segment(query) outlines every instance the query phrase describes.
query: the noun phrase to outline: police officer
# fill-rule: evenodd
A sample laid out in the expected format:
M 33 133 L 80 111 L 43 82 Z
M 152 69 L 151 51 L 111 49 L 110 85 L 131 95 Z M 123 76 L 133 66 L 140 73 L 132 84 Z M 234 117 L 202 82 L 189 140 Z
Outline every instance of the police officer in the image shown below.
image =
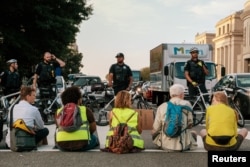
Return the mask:
M 33 82 L 33 86 L 35 89 L 37 85 L 35 84 L 38 84 L 38 87 L 51 87 L 53 83 L 54 85 L 56 82 L 56 76 L 55 72 L 56 68 L 60 68 L 65 66 L 65 62 L 58 58 L 54 55 L 49 52 L 45 52 L 43 56 L 43 61 L 39 63 L 36 69 L 34 76 Z
M 107 84 L 111 87 L 113 87 L 115 95 L 120 91 L 123 90 L 128 90 L 131 88 L 133 81 L 132 72 L 129 66 L 124 63 L 124 55 L 123 53 L 119 53 L 116 55 L 117 61 L 117 63 L 111 65 L 110 69 L 109 70 L 109 79 L 108 77 L 109 83 Z
M 21 91 L 20 90 L 21 84 L 22 84 L 20 75 L 17 70 L 18 70 L 18 66 L 17 61 L 16 59 L 11 59 L 6 62 L 9 68 L 10 69 L 6 70 L 2 73 L 1 72 L 0 81 L 3 87 L 3 94 L 6 95 L 7 95 Z
M 193 47 L 190 49 L 191 59 L 186 62 L 184 69 L 185 73 L 185 77 L 187 81 L 187 84 L 190 97 L 191 96 L 196 96 L 197 94 L 197 90 L 196 86 L 200 85 L 199 86 L 200 88 L 203 93 L 207 93 L 207 90 L 205 84 L 205 76 L 208 75 L 209 72 L 206 65 L 205 64 L 203 60 L 198 59 L 199 50 L 197 49 L 199 48 Z M 205 99 L 208 103 L 208 97 L 205 97 Z
M 38 85 L 40 98 L 42 99 L 46 99 L 50 98 L 51 99 L 55 97 L 56 96 L 56 92 L 54 88 L 55 88 L 56 84 L 56 74 L 55 72 L 58 67 L 60 68 L 65 66 L 65 62 L 60 59 L 53 54 L 52 54 L 49 52 L 45 52 L 43 56 L 43 61 L 38 64 L 34 75 L 33 82 L 33 86 L 35 90 L 37 85 Z M 45 124 L 49 123 L 48 120 L 48 115 L 43 112 L 41 112 Z

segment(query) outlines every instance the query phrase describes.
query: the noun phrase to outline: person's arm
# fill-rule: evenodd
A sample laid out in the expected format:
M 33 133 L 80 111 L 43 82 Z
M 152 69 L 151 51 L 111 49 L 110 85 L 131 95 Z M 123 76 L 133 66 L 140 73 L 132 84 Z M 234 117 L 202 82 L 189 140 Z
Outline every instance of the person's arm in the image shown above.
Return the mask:
M 111 87 L 113 86 L 113 81 L 112 83 L 113 79 L 113 73 L 109 73 L 108 80 L 108 86 Z
M 110 111 L 108 116 L 109 120 L 109 125 L 111 128 L 113 114 L 112 111 Z
M 38 109 L 37 108 L 35 113 L 34 111 L 35 115 L 35 125 L 37 129 L 43 129 L 44 127 L 44 123 L 42 119 L 41 115 Z
M 133 83 L 133 77 L 131 75 L 129 78 L 129 84 L 127 90 L 130 90 Z
M 128 72 L 129 80 L 129 84 L 127 90 L 130 90 L 133 83 L 133 77 L 132 72 L 129 66 L 128 67 L 129 71 Z
M 36 89 L 37 83 L 38 75 L 35 73 L 33 77 L 33 85 L 32 85 L 34 89 Z
M 162 120 L 161 115 L 161 110 L 162 110 L 166 111 L 167 104 L 164 105 L 164 107 L 162 103 L 157 109 L 155 118 L 153 124 L 153 128 L 151 134 L 152 132 L 152 135 L 159 133 L 162 127 L 162 123 L 161 120 Z
M 60 67 L 64 67 L 66 63 L 60 59 L 58 58 L 53 54 L 52 55 L 52 59 L 56 61 L 60 66 Z
M 202 67 L 205 74 L 206 75 L 210 74 L 209 73 L 209 72 L 205 64 L 204 63 L 203 67 Z
M 142 127 L 141 123 L 142 121 L 139 113 L 137 112 L 138 117 L 137 120 L 138 118 L 138 123 L 137 130 L 140 135 L 142 132 Z
M 87 119 L 89 123 L 89 129 L 91 134 L 93 134 L 96 130 L 96 124 L 93 113 L 92 112 L 89 108 L 86 107 L 86 111 Z
M 186 63 L 184 67 L 184 74 L 186 79 L 189 83 L 193 84 L 193 82 L 189 74 L 190 70 L 190 66 L 189 61 L 187 62 Z

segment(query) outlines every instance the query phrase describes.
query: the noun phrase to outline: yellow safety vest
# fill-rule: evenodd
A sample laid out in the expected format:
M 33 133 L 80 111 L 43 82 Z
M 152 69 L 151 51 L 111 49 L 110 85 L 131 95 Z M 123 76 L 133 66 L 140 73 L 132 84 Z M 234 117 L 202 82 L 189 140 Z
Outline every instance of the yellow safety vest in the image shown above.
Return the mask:
M 144 142 L 139 133 L 137 130 L 138 122 L 138 113 L 132 109 L 128 108 L 121 109 L 119 108 L 113 108 L 112 111 L 116 115 L 120 122 L 121 123 L 125 123 L 128 118 L 135 112 L 136 112 L 132 117 L 127 123 L 129 129 L 129 133 L 131 136 L 133 140 L 133 146 L 143 149 L 144 147 Z M 108 147 L 108 140 L 109 136 L 113 135 L 113 131 L 114 127 L 115 127 L 120 123 L 117 121 L 118 120 L 113 118 L 111 124 L 111 126 L 107 134 L 105 146 Z
M 67 132 L 59 128 L 56 133 L 56 142 L 64 141 L 68 141 L 85 140 L 90 140 L 89 122 L 87 120 L 86 107 L 84 106 L 80 106 L 80 110 L 81 116 L 83 123 L 83 124 L 80 128 L 80 129 L 73 132 Z M 57 116 L 62 110 L 62 109 L 58 109 L 57 112 Z

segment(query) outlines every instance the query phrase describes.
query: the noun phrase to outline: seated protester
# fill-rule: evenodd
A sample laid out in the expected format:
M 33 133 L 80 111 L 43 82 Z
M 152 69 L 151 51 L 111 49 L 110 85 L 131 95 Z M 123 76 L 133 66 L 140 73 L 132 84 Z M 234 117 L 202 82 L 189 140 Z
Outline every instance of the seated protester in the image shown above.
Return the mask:
M 201 129 L 200 134 L 203 140 L 204 146 L 204 148 L 208 151 L 234 151 L 238 150 L 242 142 L 247 135 L 248 134 L 248 130 L 246 128 L 242 128 L 238 133 L 237 130 L 237 121 L 238 117 L 235 111 L 228 105 L 228 101 L 227 97 L 223 91 L 218 91 L 213 94 L 212 105 L 207 108 L 206 115 L 206 129 Z
M 109 118 L 110 128 L 107 134 L 105 145 L 105 148 L 100 150 L 110 152 L 112 152 L 109 144 L 110 144 L 111 141 L 109 141 L 110 137 L 114 134 L 114 130 L 116 126 L 117 127 L 119 123 L 126 123 L 128 127 L 128 132 L 129 134 L 132 138 L 132 147 L 125 153 L 141 152 L 139 151 L 144 150 L 144 142 L 140 135 L 142 131 L 140 123 L 139 114 L 133 109 L 131 109 L 131 96 L 128 91 L 124 90 L 118 92 L 115 98 L 114 107 L 110 113 L 109 114 Z
M 84 106 L 80 106 L 82 101 L 81 97 L 82 97 L 80 90 L 78 87 L 73 86 L 68 88 L 61 94 L 61 99 L 64 106 L 64 107 L 68 104 L 70 104 L 74 103 L 80 110 L 80 115 L 81 123 L 79 128 L 78 129 L 71 132 L 66 131 L 61 125 L 59 115 L 60 117 L 60 113 L 62 113 L 64 108 L 59 109 L 58 110 L 56 114 L 57 122 L 57 127 L 58 127 L 55 135 L 55 139 L 56 145 L 60 150 L 65 151 L 86 151 L 94 148 L 99 145 L 99 141 L 97 137 L 94 133 L 96 130 L 96 124 L 94 116 L 92 112 L 89 108 L 87 108 Z M 73 112 L 75 111 L 70 111 Z
M 48 128 L 44 127 L 44 123 L 41 117 L 41 115 L 37 107 L 36 107 L 31 104 L 34 104 L 36 97 L 36 92 L 34 88 L 28 86 L 24 86 L 21 88 L 20 95 L 20 102 L 14 106 L 13 111 L 13 122 L 14 122 L 18 119 L 22 119 L 29 128 L 34 130 L 36 143 L 37 144 L 48 136 L 49 132 Z M 6 143 L 9 148 L 10 148 L 10 134 L 11 133 L 7 133 L 6 139 Z M 9 132 L 9 128 L 8 131 Z
M 165 102 L 158 107 L 153 125 L 152 133 L 153 143 L 157 145 L 160 149 L 162 149 L 166 151 L 183 151 L 187 150 L 194 149 L 195 146 L 197 146 L 196 139 L 196 134 L 195 132 L 190 130 L 192 127 L 193 121 L 192 112 L 189 111 L 185 109 L 182 109 L 182 126 L 181 128 L 183 132 L 179 135 L 176 137 L 168 137 L 164 131 L 165 117 L 167 113 L 168 104 L 169 103 Z M 170 102 L 177 105 L 187 106 L 191 111 L 192 107 L 189 101 L 183 100 L 184 98 L 184 91 L 185 89 L 183 85 L 177 84 L 175 84 L 170 87 L 170 98 L 171 96 Z

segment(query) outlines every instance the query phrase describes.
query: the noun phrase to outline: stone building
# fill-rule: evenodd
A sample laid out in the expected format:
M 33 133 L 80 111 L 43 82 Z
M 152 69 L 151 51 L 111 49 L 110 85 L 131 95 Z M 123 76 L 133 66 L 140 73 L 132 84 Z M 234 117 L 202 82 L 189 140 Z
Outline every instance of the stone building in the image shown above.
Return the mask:
M 243 63 L 243 69 L 242 67 L 243 72 L 250 72 L 250 0 L 247 0 L 244 5 L 244 10 L 242 14 L 241 13 L 241 18 L 243 22 L 243 37 L 242 50 L 240 58 L 241 56 Z
M 226 73 L 231 73 L 250 72 L 250 0 L 247 0 L 244 5 L 244 9 L 236 12 L 218 21 L 215 27 L 215 33 L 203 33 L 195 35 L 195 43 L 203 44 L 204 43 L 211 44 L 214 49 L 213 56 L 213 60 L 216 64 L 220 64 L 226 66 Z

